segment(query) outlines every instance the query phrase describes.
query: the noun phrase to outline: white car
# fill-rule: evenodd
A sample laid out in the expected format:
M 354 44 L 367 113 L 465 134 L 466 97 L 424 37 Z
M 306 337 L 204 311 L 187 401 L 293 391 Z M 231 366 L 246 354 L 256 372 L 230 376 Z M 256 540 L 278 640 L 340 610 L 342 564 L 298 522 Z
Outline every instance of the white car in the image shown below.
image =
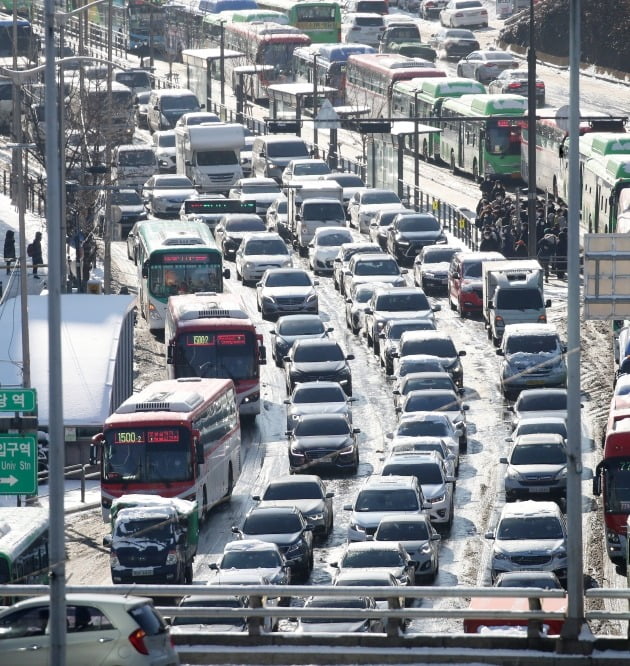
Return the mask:
M 407 270 L 399 267 L 395 259 L 386 253 L 360 253 L 353 256 L 350 261 L 343 277 L 343 292 L 348 295 L 352 295 L 352 290 L 355 285 L 366 282 L 377 282 L 390 284 L 396 287 L 406 286 L 405 276 Z
M 153 149 L 158 162 L 159 173 L 176 173 L 176 157 L 175 134 L 175 130 L 162 130 L 154 133 L 152 137 L 153 143 Z
M 267 232 L 253 232 L 244 238 L 235 256 L 235 263 L 237 279 L 242 280 L 243 284 L 251 284 L 257 282 L 269 268 L 293 268 L 293 260 L 291 252 L 279 234 Z
M 233 577 L 237 578 L 242 574 L 256 573 L 268 579 L 269 584 L 288 585 L 291 581 L 291 573 L 284 556 L 275 543 L 253 539 L 243 539 L 229 542 L 225 545 L 224 550 L 218 563 L 210 563 L 209 567 L 222 577 L 229 573 Z M 224 579 L 221 584 L 227 584 Z
M 149 211 L 156 216 L 178 216 L 182 205 L 185 200 L 194 197 L 198 194 L 191 181 L 187 176 L 172 174 L 156 174 L 145 182 L 142 189 L 142 197 Z
M 369 189 L 357 191 L 350 200 L 348 207 L 348 214 L 350 222 L 350 226 L 357 228 L 363 233 L 368 233 L 370 224 L 379 211 L 385 208 L 401 208 L 403 205 L 399 197 L 393 190 L 385 189 L 367 188 Z
M 291 160 L 283 172 L 282 177 L 282 182 L 283 186 L 287 186 L 289 182 L 295 179 L 304 180 L 319 180 L 321 176 L 331 173 L 330 167 L 324 160 L 312 158 L 303 158 Z
M 184 113 L 177 121 L 175 126 L 177 127 L 198 125 L 210 123 L 218 123 L 222 122 L 219 116 L 213 112 L 201 111 L 193 112 Z
M 441 24 L 446 27 L 458 28 L 459 27 L 488 27 L 488 13 L 486 9 L 479 0 L 450 0 L 440 12 L 439 16 Z
M 272 178 L 260 177 L 240 178 L 229 191 L 228 198 L 234 198 L 243 201 L 254 201 L 256 205 L 256 213 L 264 217 L 269 207 L 282 193 L 279 184 Z
M 462 77 L 475 79 L 480 82 L 486 84 L 496 79 L 502 72 L 519 67 L 519 62 L 512 54 L 493 49 L 488 50 L 478 50 L 472 52 L 460 60 L 457 64 L 457 76 Z M 508 93 L 511 91 L 507 90 L 504 92 Z
M 359 12 L 345 13 L 341 27 L 341 41 L 344 43 L 358 43 L 376 47 L 378 46 L 380 38 L 384 30 L 384 25 L 383 16 L 375 13 Z
M 349 243 L 353 241 L 352 233 L 347 227 L 322 227 L 315 230 L 315 234 L 312 241 L 309 243 L 308 256 L 308 262 L 315 275 L 325 273 L 330 275 L 333 271 L 333 262 L 342 244 Z

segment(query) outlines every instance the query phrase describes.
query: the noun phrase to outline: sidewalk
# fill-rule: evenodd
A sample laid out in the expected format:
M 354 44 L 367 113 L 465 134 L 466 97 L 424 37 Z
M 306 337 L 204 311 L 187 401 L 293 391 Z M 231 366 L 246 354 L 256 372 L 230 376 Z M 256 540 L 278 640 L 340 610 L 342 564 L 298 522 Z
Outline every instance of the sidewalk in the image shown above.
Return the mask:
M 72 513 L 96 508 L 100 506 L 100 480 L 86 480 L 85 489 L 85 501 L 81 502 L 80 480 L 67 479 L 64 484 L 65 485 L 64 504 L 64 514 Z M 49 494 L 50 490 L 48 484 L 41 484 L 38 489 L 38 495 L 31 498 L 27 501 L 27 505 L 49 508 Z M 9 507 L 16 506 L 18 498 L 14 495 L 0 495 L 0 507 Z M 25 497 L 21 496 L 23 506 Z

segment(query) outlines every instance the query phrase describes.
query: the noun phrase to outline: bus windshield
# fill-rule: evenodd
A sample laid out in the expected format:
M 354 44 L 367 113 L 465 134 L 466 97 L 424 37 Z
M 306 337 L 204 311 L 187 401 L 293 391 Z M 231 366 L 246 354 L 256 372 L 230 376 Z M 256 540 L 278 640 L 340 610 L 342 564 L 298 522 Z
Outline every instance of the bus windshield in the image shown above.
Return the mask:
M 111 429 L 106 431 L 103 464 L 103 476 L 109 483 L 168 482 L 186 481 L 193 479 L 193 465 L 192 446 L 189 432 L 184 429 L 173 426 L 156 426 L 143 428 L 133 427 L 123 429 Z
M 209 255 L 201 255 L 202 263 L 188 263 L 150 264 L 148 280 L 150 293 L 157 298 L 167 298 L 172 295 L 202 292 L 222 292 L 222 279 L 220 258 L 217 254 L 217 263 L 211 263 L 213 257 Z
M 624 458 L 612 458 L 606 462 L 605 468 L 606 472 L 604 487 L 604 509 L 606 513 L 622 513 L 626 514 L 630 513 L 630 462 Z
M 487 122 L 487 137 L 486 139 L 488 152 L 494 155 L 520 155 L 521 136 L 519 127 L 508 120 L 495 120 Z
M 174 370 L 176 378 L 194 376 L 206 378 L 223 378 L 237 380 L 252 378 L 258 375 L 257 366 L 255 362 L 257 345 L 255 335 L 249 331 L 236 331 L 232 330 L 223 332 L 213 330 L 208 332 L 198 331 L 181 335 L 177 338 L 174 360 Z

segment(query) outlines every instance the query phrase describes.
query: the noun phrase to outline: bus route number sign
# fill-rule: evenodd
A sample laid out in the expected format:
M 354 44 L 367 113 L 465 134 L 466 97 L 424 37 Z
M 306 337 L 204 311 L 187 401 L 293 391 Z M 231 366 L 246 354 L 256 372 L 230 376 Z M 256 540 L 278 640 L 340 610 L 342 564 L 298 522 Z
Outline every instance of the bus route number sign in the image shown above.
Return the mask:
M 33 495 L 37 493 L 37 475 L 38 469 L 37 442 L 35 436 L 24 436 L 2 435 L 0 439 L 0 495 Z

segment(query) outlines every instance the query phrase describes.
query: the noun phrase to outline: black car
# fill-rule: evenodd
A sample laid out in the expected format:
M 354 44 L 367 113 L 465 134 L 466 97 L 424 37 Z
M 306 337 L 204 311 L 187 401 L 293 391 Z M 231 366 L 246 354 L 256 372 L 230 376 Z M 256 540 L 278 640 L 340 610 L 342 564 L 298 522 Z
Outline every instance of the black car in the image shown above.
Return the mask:
M 344 414 L 309 414 L 300 417 L 292 430 L 286 431 L 288 442 L 289 467 L 291 472 L 311 471 L 315 467 L 333 468 L 350 471 L 356 473 L 359 463 L 359 454 L 357 436 L 361 430 L 353 427 Z
M 418 213 L 411 215 L 399 215 L 395 217 L 392 223 L 388 228 L 386 244 L 388 252 L 394 256 L 401 264 L 412 264 L 416 256 L 424 246 L 447 242 L 447 238 L 438 219 L 432 213 Z
M 312 528 L 300 510 L 294 506 L 276 506 L 271 504 L 263 507 L 256 506 L 249 510 L 241 528 L 233 526 L 231 531 L 242 539 L 258 539 L 275 543 L 283 554 L 293 574 L 298 573 L 307 578 L 313 567 L 313 537 Z
M 272 337 L 271 352 L 277 366 L 282 367 L 284 357 L 288 355 L 291 348 L 294 342 L 299 339 L 316 339 L 327 338 L 329 333 L 333 331 L 332 327 L 326 325 L 318 314 L 300 314 L 296 315 L 287 315 L 280 317 L 277 321 L 275 328 L 270 331 Z
M 354 360 L 354 355 L 346 355 L 337 341 L 330 339 L 304 339 L 295 341 L 288 355 L 283 358 L 285 371 L 287 393 L 291 394 L 295 385 L 300 382 L 313 381 L 334 381 L 340 383 L 347 395 L 352 395 L 352 385 L 351 372 L 347 360 Z
M 511 94 L 518 94 L 528 97 L 528 73 L 527 69 L 509 69 L 502 72 L 493 80 L 488 85 L 488 93 Z M 545 102 L 545 84 L 543 80 L 536 76 L 535 84 L 536 102 L 538 106 L 544 106 Z
M 231 213 L 223 216 L 215 228 L 215 239 L 222 252 L 225 259 L 234 260 L 236 253 L 240 246 L 243 239 L 246 234 L 251 232 L 266 231 L 266 225 L 260 216 L 253 213 Z
M 255 495 L 251 498 L 259 502 L 259 506 L 266 506 L 272 503 L 279 505 L 297 506 L 313 529 L 314 534 L 325 537 L 329 535 L 333 528 L 333 502 L 334 492 L 329 492 L 319 476 L 312 474 L 298 476 L 281 476 L 269 482 L 261 495 Z
M 480 48 L 479 42 L 471 30 L 458 28 L 442 28 L 430 38 L 429 42 L 436 50 L 439 57 L 452 58 L 461 58 Z

